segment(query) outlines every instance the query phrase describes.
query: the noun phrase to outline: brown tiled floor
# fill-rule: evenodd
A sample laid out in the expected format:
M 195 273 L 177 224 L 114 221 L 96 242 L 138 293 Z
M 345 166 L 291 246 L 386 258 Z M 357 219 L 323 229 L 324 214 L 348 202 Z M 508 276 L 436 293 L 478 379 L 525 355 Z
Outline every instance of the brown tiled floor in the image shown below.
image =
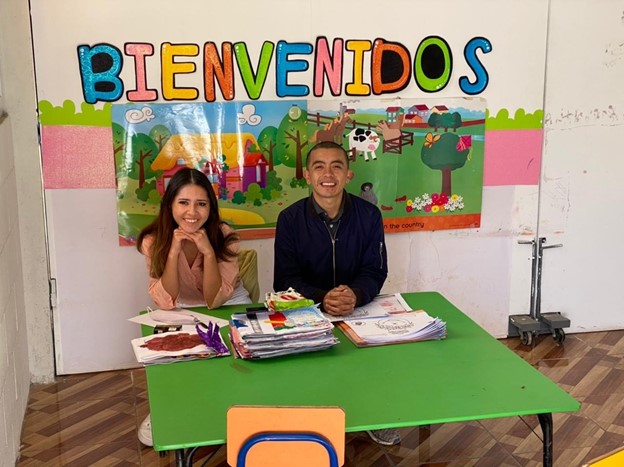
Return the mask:
M 54 384 L 33 386 L 23 427 L 20 466 L 167 466 L 175 464 L 173 453 L 162 456 L 137 442 L 136 429 L 148 412 L 144 369 L 131 370 L 59 377 Z M 503 340 L 506 345 L 557 383 L 583 404 L 580 412 L 572 414 L 554 414 L 554 443 L 555 467 L 579 466 L 589 459 L 624 446 L 624 330 L 568 335 L 563 346 L 557 346 L 549 336 L 538 336 L 533 347 L 525 347 L 515 338 Z M 347 434 L 346 465 L 352 467 L 430 466 L 540 466 L 542 457 L 541 430 L 536 416 L 530 416 L 438 425 L 401 430 L 403 441 L 399 446 L 383 447 L 375 444 L 363 433 Z M 224 449 L 206 448 L 199 451 L 195 458 L 195 465 L 226 466 Z

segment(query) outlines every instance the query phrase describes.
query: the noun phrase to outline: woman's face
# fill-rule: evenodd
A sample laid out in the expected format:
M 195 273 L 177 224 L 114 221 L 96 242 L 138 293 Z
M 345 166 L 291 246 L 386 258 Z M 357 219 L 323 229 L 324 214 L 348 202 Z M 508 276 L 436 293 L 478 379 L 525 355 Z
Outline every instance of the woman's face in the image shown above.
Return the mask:
M 172 208 L 172 214 L 175 221 L 180 228 L 185 231 L 191 233 L 198 231 L 204 224 L 207 220 L 210 212 L 210 206 L 208 194 L 202 187 L 193 184 L 189 184 L 182 187 L 173 201 Z

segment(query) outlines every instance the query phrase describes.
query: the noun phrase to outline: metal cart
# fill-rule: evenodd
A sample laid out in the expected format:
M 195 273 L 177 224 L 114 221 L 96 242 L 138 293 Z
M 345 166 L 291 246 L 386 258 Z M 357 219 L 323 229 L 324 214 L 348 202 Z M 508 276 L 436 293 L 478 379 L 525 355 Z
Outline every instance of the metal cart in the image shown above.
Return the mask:
M 508 336 L 512 337 L 520 336 L 521 342 L 525 345 L 532 345 L 535 336 L 545 334 L 552 334 L 555 341 L 559 344 L 563 343 L 565 339 L 565 333 L 563 328 L 570 327 L 570 320 L 563 316 L 559 312 L 545 313 L 541 314 L 541 280 L 542 270 L 543 250 L 553 248 L 562 247 L 562 244 L 544 245 L 546 241 L 546 237 L 540 237 L 537 241 L 534 239 L 530 241 L 524 240 L 518 240 L 519 244 L 532 244 L 532 262 L 531 295 L 530 311 L 529 315 L 512 315 L 509 317 Z

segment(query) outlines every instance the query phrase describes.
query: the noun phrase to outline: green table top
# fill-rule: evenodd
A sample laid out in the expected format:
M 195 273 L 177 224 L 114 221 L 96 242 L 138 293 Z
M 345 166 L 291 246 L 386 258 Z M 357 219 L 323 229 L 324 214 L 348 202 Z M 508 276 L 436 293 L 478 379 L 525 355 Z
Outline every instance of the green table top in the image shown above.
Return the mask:
M 402 294 L 413 309 L 424 309 L 430 315 L 446 321 L 448 337 L 442 340 L 357 349 L 338 329 L 334 331 L 342 343 L 329 350 L 264 360 L 246 361 L 229 357 L 151 366 L 146 369 L 155 450 L 170 450 L 226 443 L 226 410 L 233 405 L 284 405 L 341 406 L 346 414 L 347 432 L 543 413 L 577 411 L 581 405 L 557 385 L 490 335 L 437 292 Z M 213 310 L 209 313 L 224 318 L 246 307 L 242 305 Z M 195 307 L 194 311 L 209 311 Z

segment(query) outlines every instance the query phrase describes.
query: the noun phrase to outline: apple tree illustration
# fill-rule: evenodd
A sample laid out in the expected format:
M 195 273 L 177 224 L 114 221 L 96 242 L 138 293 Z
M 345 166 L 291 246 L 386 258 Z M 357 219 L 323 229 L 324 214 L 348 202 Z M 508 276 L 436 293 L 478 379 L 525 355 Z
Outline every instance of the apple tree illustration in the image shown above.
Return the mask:
M 421 150 L 421 158 L 424 164 L 434 170 L 440 170 L 442 177 L 440 194 L 444 194 L 449 197 L 452 192 L 452 171 L 463 167 L 468 159 L 470 148 L 460 149 L 464 147 L 459 144 L 460 138 L 456 133 L 444 133 L 440 135 L 436 135 L 429 133 L 425 136 L 425 141 Z

